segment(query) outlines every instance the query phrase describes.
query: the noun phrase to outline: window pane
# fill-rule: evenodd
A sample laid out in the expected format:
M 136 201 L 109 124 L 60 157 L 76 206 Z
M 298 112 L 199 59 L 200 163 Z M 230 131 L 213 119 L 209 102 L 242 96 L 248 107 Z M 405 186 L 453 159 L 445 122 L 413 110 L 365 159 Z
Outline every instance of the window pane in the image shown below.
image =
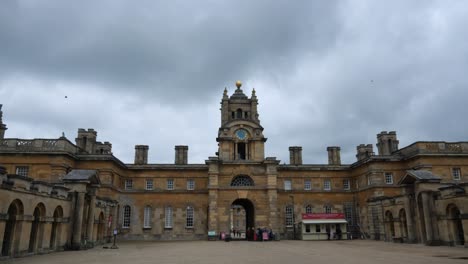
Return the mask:
M 169 190 L 173 190 L 174 188 L 174 180 L 172 179 L 168 179 L 167 182 L 167 189 Z
M 151 226 L 151 208 L 150 206 L 146 206 L 144 209 L 144 228 L 150 228 Z
M 393 184 L 393 174 L 391 173 L 385 173 L 385 183 L 388 184 Z
M 291 181 L 289 180 L 285 180 L 284 183 L 284 189 L 287 190 L 291 190 L 292 189 L 291 186 Z
M 307 190 L 311 190 L 311 181 L 310 180 L 306 180 L 304 184 L 304 189 Z
M 131 190 L 133 187 L 133 181 L 129 179 L 127 180 L 125 180 L 125 189 L 127 190 Z
M 285 218 L 286 226 L 293 226 L 293 210 L 292 206 L 287 206 L 286 209 L 285 213 L 286 219 Z
M 195 186 L 195 181 L 193 179 L 189 179 L 188 181 L 187 179 L 187 190 L 194 190 Z
M 189 206 L 188 206 L 186 210 L 186 227 L 189 228 L 193 228 L 194 222 L 194 212 L 193 207 Z
M 153 180 L 146 180 L 146 190 L 153 190 Z
M 129 228 L 130 226 L 131 213 L 131 209 L 130 206 L 126 205 L 128 206 L 124 206 L 123 215 L 123 223 L 122 227 L 125 228 Z
M 27 177 L 29 172 L 29 167 L 25 166 L 20 166 L 16 167 L 16 174 L 22 176 Z
M 452 171 L 452 175 L 454 180 L 460 180 L 461 178 L 461 172 L 460 168 L 453 168 Z
M 324 183 L 324 190 L 331 190 L 331 184 L 330 180 L 325 180 Z
M 170 207 L 166 207 L 165 214 L 165 228 L 172 228 L 172 207 L 168 206 Z
M 311 205 L 307 205 L 306 208 L 306 210 L 305 210 L 307 214 L 311 214 L 312 212 L 312 206 Z

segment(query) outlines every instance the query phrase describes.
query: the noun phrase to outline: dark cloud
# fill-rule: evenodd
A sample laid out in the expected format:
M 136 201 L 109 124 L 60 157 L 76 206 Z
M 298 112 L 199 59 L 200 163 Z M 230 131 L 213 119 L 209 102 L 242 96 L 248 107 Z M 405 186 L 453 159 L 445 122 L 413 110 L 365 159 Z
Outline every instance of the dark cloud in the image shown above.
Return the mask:
M 8 126 L 7 137 L 55 137 L 64 131 L 70 139 L 74 139 L 77 127 L 95 127 L 98 131 L 98 138 L 112 142 L 116 156 L 127 162 L 132 162 L 134 144 L 150 144 L 150 160 L 157 162 L 172 162 L 174 144 L 190 145 L 190 162 L 201 162 L 216 151 L 215 139 L 219 122 L 219 102 L 225 85 L 232 94 L 234 81 L 240 79 L 244 81 L 244 91 L 249 94 L 254 86 L 260 101 L 260 116 L 267 138 L 266 154 L 288 162 L 288 145 L 304 146 L 304 161 L 308 163 L 327 163 L 326 146 L 341 145 L 343 161 L 349 164 L 355 160 L 355 146 L 362 143 L 376 143 L 376 134 L 383 130 L 397 130 L 401 147 L 418 140 L 465 141 L 468 123 L 464 122 L 468 113 L 463 101 L 468 97 L 466 73 L 468 66 L 468 48 L 466 42 L 468 18 L 467 3 L 461 2 L 448 4 L 441 1 L 394 1 L 386 3 L 367 1 L 230 1 L 174 1 L 170 3 L 153 1 L 40 1 L 6 1 L 0 2 L 0 100 L 4 105 L 4 119 Z

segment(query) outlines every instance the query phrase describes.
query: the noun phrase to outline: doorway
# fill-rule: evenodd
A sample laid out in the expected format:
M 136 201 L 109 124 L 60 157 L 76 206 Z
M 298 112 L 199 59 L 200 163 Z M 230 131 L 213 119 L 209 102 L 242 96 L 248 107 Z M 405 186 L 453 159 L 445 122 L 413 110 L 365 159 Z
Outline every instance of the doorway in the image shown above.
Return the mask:
M 247 239 L 248 234 L 247 230 L 252 230 L 252 228 L 255 228 L 255 222 L 254 205 L 250 200 L 246 199 L 237 199 L 231 204 L 230 213 L 230 231 L 232 239 Z

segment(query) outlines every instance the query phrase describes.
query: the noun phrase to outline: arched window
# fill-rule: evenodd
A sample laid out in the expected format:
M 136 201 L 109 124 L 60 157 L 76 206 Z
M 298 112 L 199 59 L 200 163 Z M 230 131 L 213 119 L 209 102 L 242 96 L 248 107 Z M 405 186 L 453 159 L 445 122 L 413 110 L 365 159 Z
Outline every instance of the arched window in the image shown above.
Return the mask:
M 151 228 L 151 220 L 152 208 L 149 206 L 145 206 L 144 209 L 144 223 L 143 227 L 146 228 Z
M 131 207 L 127 205 L 123 207 L 123 220 L 122 227 L 124 228 L 128 228 L 130 227 L 131 211 Z
M 236 118 L 238 119 L 242 119 L 243 111 L 241 109 L 237 109 L 236 112 Z
M 311 205 L 307 205 L 305 208 L 306 215 L 307 214 L 311 214 L 312 212 L 312 206 Z
M 231 186 L 254 186 L 254 182 L 253 182 L 252 178 L 246 175 L 239 175 L 235 177 L 234 177 L 232 181 L 231 182 Z
M 165 228 L 172 228 L 172 218 L 173 220 L 172 213 L 172 208 L 171 206 L 167 206 L 165 209 Z
M 293 207 L 291 205 L 287 205 L 285 209 L 285 222 L 286 226 L 293 226 L 294 222 L 293 217 Z
M 186 227 L 189 228 L 193 228 L 194 226 L 194 211 L 193 207 L 189 206 L 187 206 L 186 211 Z

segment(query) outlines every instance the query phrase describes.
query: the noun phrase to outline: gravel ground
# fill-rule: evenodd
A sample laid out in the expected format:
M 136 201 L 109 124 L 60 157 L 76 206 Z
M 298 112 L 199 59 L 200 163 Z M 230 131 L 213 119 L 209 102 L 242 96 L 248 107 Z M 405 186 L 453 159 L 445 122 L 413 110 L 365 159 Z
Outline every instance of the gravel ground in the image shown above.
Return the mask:
M 7 260 L 2 263 L 29 264 L 65 264 L 84 263 L 88 264 L 99 263 L 125 263 L 134 264 L 157 263 L 201 263 L 205 264 L 218 263 L 226 264 L 233 263 L 266 263 L 270 264 L 283 263 L 312 263 L 316 264 L 323 263 L 331 264 L 338 263 L 357 263 L 361 264 L 372 263 L 384 264 L 389 263 L 423 263 L 427 264 L 434 263 L 468 263 L 468 249 L 460 247 L 431 247 L 413 244 L 399 244 L 365 240 L 354 240 L 352 241 L 290 241 L 258 242 L 236 241 L 229 242 L 219 241 L 196 241 L 158 242 L 130 241 L 118 243 L 119 249 L 105 249 L 101 246 L 85 251 L 68 251 Z

